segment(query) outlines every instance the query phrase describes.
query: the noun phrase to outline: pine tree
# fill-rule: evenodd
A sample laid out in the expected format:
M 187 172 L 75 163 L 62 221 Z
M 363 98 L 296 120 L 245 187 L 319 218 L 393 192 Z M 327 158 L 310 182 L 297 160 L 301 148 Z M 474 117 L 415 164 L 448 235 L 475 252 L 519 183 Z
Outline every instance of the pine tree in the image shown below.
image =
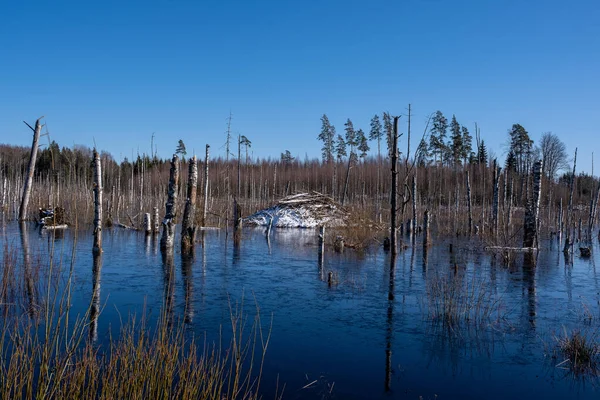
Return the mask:
M 429 148 L 431 153 L 435 156 L 437 161 L 443 162 L 445 157 L 447 153 L 447 147 L 445 143 L 446 137 L 446 133 L 448 126 L 447 120 L 444 116 L 441 111 L 437 110 L 435 114 L 432 119 L 432 127 L 430 131 L 430 144 Z
M 178 145 L 176 149 L 175 153 L 180 155 L 184 157 L 187 153 L 186 151 L 186 147 L 183 141 L 183 140 L 180 139 L 178 142 Z
M 462 137 L 462 148 L 463 146 L 462 157 L 466 164 L 471 154 L 473 149 L 472 146 L 472 137 L 468 129 L 464 126 L 461 127 Z
M 360 153 L 360 158 L 365 158 L 367 155 L 367 153 L 370 149 L 367 139 L 362 129 L 359 129 L 356 133 L 357 148 Z
M 510 131 L 509 129 L 510 145 L 509 151 L 513 152 L 516 158 L 516 168 L 518 173 L 523 174 L 527 173 L 532 160 L 533 140 L 531 140 L 525 128 L 519 124 L 513 124 L 513 125 Z
M 450 125 L 451 139 L 450 143 L 451 155 L 454 165 L 458 165 L 462 163 L 464 149 L 463 148 L 462 135 L 461 128 L 456 119 L 455 115 L 453 115 Z
M 422 138 L 417 148 L 416 153 L 417 164 L 420 166 L 424 166 L 428 163 L 430 155 L 428 150 L 428 146 L 424 139 L 425 138 Z
M 286 149 L 284 153 L 281 153 L 281 162 L 286 165 L 290 165 L 294 160 L 295 158 L 292 156 L 290 151 Z
M 337 157 L 337 160 L 340 161 L 344 158 L 343 157 L 347 156 L 346 145 L 346 143 L 344 139 L 341 135 L 337 135 L 337 138 L 335 148 L 336 153 Z
M 379 159 L 381 155 L 380 150 L 380 142 L 383 136 L 382 127 L 380 120 L 378 115 L 376 114 L 371 120 L 370 124 L 371 130 L 370 129 L 369 139 L 372 140 L 376 140 L 377 142 L 378 157 Z
M 509 151 L 505 163 L 505 170 L 509 171 L 516 172 L 517 168 L 517 160 L 515 155 L 513 151 Z
M 354 129 L 352 121 L 348 118 L 347 121 L 344 126 L 345 126 L 345 139 L 346 143 L 350 148 L 350 153 L 351 157 L 354 152 L 354 150 L 357 145 L 357 137 L 356 132 Z
M 388 157 L 392 157 L 391 156 L 394 150 L 392 147 L 393 147 L 393 126 L 390 114 L 384 111 L 383 116 L 383 124 L 384 130 L 386 137 L 388 153 Z
M 331 163 L 333 160 L 334 145 L 335 133 L 335 129 L 330 123 L 325 113 L 321 118 L 322 125 L 321 132 L 318 137 L 319 140 L 323 142 L 322 152 L 322 156 L 323 162 L 327 163 Z

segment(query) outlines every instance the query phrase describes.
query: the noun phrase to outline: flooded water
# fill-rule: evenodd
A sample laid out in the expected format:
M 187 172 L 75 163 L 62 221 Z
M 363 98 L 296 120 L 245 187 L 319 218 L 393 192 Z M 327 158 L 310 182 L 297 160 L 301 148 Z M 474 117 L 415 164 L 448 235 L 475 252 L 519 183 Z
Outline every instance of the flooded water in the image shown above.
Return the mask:
M 266 329 L 272 315 L 272 334 L 266 358 L 262 384 L 265 398 L 272 398 L 277 382 L 285 383 L 284 398 L 300 399 L 447 398 L 475 399 L 538 398 L 600 399 L 599 381 L 593 378 L 576 376 L 556 365 L 563 361 L 562 356 L 552 357 L 558 335 L 577 327 L 594 333 L 600 329 L 600 281 L 594 258 L 582 259 L 577 253 L 567 265 L 557 241 L 545 241 L 534 268 L 524 267 L 522 254 L 508 267 L 497 257 L 481 252 L 481 244 L 463 239 L 450 242 L 435 239 L 425 256 L 419 239 L 401 252 L 392 269 L 389 256 L 383 249 L 360 255 L 348 248 L 342 255 L 328 249 L 320 265 L 316 230 L 274 230 L 268 243 L 262 230 L 244 230 L 242 242 L 237 246 L 220 231 L 206 231 L 193 260 L 182 258 L 177 249 L 172 259 L 162 259 L 157 240 L 136 232 L 104 229 L 100 284 L 94 287 L 91 232 L 69 232 L 55 239 L 29 225 L 23 239 L 17 224 L 4 224 L 1 236 L 8 248 L 28 246 L 28 258 L 54 250 L 55 258 L 68 268 L 75 247 L 73 313 L 83 315 L 96 294 L 100 311 L 96 330 L 99 342 L 107 341 L 128 315 L 146 313 L 150 322 L 157 317 L 162 306 L 168 308 L 174 320 L 184 320 L 190 334 L 217 341 L 220 326 L 228 327 L 231 305 L 244 299 L 244 306 L 252 316 L 257 302 Z M 443 282 L 459 280 L 467 295 L 471 289 L 479 307 L 489 309 L 489 318 L 479 322 L 474 318 L 449 327 L 432 312 L 432 282 Z M 334 282 L 328 284 L 329 270 Z

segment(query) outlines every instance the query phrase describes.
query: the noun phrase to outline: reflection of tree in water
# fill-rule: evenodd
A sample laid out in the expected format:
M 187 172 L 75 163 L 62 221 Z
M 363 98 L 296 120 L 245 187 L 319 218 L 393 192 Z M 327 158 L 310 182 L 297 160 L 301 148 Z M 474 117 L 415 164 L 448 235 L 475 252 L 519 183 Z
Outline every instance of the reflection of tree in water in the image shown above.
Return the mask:
M 192 269 L 194 261 L 194 257 L 193 253 L 186 252 L 182 252 L 181 255 L 182 274 L 184 289 L 185 304 L 184 321 L 186 324 L 190 324 L 193 322 L 194 312 L 194 308 L 193 297 L 194 293 L 193 282 L 193 273 Z
M 20 222 L 20 232 L 23 257 L 23 272 L 25 280 L 25 286 L 28 302 L 27 307 L 27 311 L 31 318 L 34 316 L 36 307 L 36 298 L 35 287 L 33 282 L 29 243 L 28 239 L 27 224 L 24 222 Z
M 163 267 L 164 297 L 163 312 L 167 326 L 171 326 L 173 322 L 173 315 L 175 283 L 174 264 L 174 253 L 172 247 L 167 247 L 161 250 Z
M 386 349 L 385 351 L 386 355 L 385 378 L 385 391 L 390 391 L 391 389 L 392 361 L 392 343 L 394 327 L 393 326 L 394 303 L 395 297 L 395 280 L 396 262 L 397 260 L 396 255 L 392 255 L 390 259 L 390 267 L 388 293 L 388 303 L 386 323 Z

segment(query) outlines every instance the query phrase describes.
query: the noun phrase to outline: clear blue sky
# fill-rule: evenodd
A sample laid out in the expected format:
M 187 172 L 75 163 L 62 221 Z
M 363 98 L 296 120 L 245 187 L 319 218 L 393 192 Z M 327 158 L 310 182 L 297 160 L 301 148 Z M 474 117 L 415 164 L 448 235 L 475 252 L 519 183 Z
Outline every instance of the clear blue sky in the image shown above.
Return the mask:
M 352 119 L 356 127 L 368 131 L 370 118 L 376 113 L 405 114 L 408 103 L 412 103 L 414 133 L 422 134 L 427 114 L 439 109 L 450 119 L 453 114 L 472 131 L 475 121 L 480 125 L 482 137 L 499 158 L 504 158 L 507 131 L 513 123 L 521 123 L 536 141 L 544 131 L 553 131 L 566 143 L 570 154 L 579 146 L 578 168 L 591 172 L 592 151 L 600 159 L 599 131 L 600 89 L 600 4 L 599 0 L 545 1 L 537 0 L 269 1 L 30 1 L 4 0 L 0 5 L 0 142 L 30 145 L 30 131 L 22 122 L 45 114 L 51 137 L 65 147 L 78 143 L 110 151 L 117 158 L 150 151 L 151 134 L 155 132 L 160 157 L 169 157 L 181 137 L 189 150 L 201 154 L 207 142 L 215 153 L 223 155 L 228 111 L 233 113 L 232 131 L 249 137 L 255 157 L 278 156 L 286 148 L 299 157 L 320 157 L 320 117 L 325 112 L 341 134 L 346 117 Z

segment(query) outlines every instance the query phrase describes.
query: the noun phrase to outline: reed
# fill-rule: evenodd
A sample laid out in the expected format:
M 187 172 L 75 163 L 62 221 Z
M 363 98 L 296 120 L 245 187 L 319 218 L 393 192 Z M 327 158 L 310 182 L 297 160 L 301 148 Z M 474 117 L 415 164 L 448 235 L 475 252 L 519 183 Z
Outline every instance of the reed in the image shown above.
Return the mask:
M 264 330 L 259 307 L 252 314 L 245 310 L 242 303 L 231 305 L 230 314 L 229 341 L 210 343 L 206 339 L 200 344 L 186 330 L 184 322 L 173 324 L 166 323 L 170 318 L 162 311 L 155 328 L 150 330 L 144 316 L 138 321 L 134 315 L 121 327 L 119 335 L 103 345 L 88 339 L 91 328 L 91 306 L 83 316 L 72 316 L 70 310 L 73 269 L 53 264 L 52 257 L 42 268 L 48 270 L 60 270 L 65 280 L 64 285 L 49 284 L 42 296 L 46 299 L 40 312 L 32 315 L 23 312 L 27 298 L 27 276 L 17 273 L 20 269 L 15 248 L 5 243 L 0 287 L 0 301 L 3 313 L 0 331 L 0 399 L 37 398 L 76 399 L 117 398 L 140 399 L 255 399 L 259 398 L 262 369 L 270 339 L 271 329 Z
M 426 294 L 426 306 L 428 318 L 434 321 L 439 321 L 450 327 L 458 327 L 463 324 L 469 324 L 481 326 L 502 320 L 504 316 L 502 312 L 502 306 L 501 297 L 496 295 L 492 290 L 490 285 L 483 279 L 474 276 L 469 278 L 460 273 L 450 274 L 435 273 L 427 279 Z
M 600 344 L 598 331 L 584 331 L 576 329 L 569 332 L 564 327 L 561 335 L 555 338 L 560 355 L 565 359 L 556 365 L 557 367 L 566 368 L 576 376 L 600 376 Z

